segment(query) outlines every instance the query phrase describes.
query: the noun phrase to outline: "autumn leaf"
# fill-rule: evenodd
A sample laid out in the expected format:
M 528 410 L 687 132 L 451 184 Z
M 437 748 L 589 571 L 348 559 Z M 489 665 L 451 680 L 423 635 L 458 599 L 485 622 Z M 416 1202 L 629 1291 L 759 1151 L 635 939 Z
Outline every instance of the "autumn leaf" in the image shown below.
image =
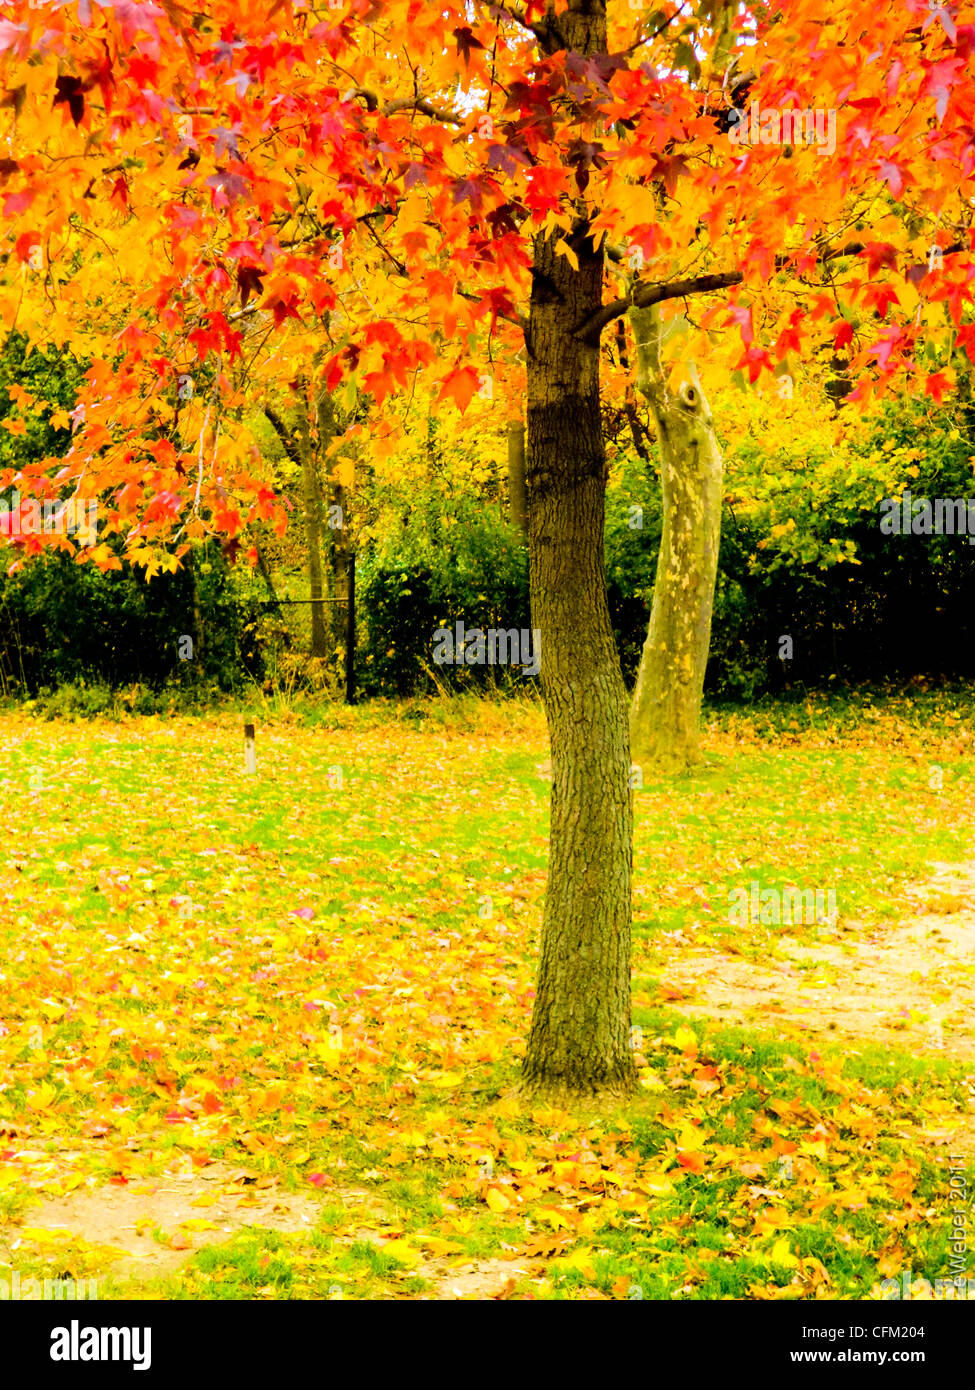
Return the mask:
M 462 367 L 452 371 L 441 380 L 439 400 L 452 399 L 462 414 L 466 411 L 479 386 L 478 373 L 472 367 Z

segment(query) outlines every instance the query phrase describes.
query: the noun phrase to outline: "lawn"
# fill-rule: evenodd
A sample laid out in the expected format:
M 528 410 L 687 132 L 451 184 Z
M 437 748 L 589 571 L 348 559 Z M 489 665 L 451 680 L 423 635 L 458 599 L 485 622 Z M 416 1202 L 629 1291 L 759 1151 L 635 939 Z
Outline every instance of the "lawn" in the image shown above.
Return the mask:
M 668 974 L 688 952 L 707 950 L 757 968 L 781 955 L 783 936 L 812 948 L 882 940 L 905 916 L 908 889 L 926 880 L 932 865 L 973 861 L 970 706 L 959 697 L 918 694 L 915 700 L 824 701 L 710 713 L 705 766 L 693 776 L 663 782 L 645 768 L 636 793 L 634 1019 L 641 1092 L 618 1111 L 526 1107 L 514 1093 L 530 1013 L 546 859 L 547 741 L 541 707 L 528 701 L 373 705 L 354 710 L 268 707 L 258 715 L 258 775 L 244 775 L 240 712 L 71 723 L 17 710 L 0 714 L 0 941 L 0 1277 L 97 1277 L 99 1297 L 242 1298 L 510 1296 L 516 1298 L 869 1298 L 904 1269 L 933 1280 L 949 1275 L 949 1158 L 959 1150 L 971 1185 L 970 1036 L 960 1024 L 948 1049 L 921 1053 L 907 1034 L 810 1036 L 787 1010 L 738 1026 L 686 1009 Z M 730 894 L 756 880 L 764 889 L 833 888 L 838 920 L 790 928 L 729 920 Z

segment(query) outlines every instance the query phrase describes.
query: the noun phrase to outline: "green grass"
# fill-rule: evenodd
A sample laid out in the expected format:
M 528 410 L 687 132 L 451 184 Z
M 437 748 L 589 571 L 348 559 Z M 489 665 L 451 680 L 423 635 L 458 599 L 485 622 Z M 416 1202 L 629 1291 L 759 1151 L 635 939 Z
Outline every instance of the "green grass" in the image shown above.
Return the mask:
M 549 752 L 537 704 L 460 702 L 299 711 L 258 731 L 259 776 L 243 777 L 238 714 L 80 725 L 0 715 L 8 757 L 0 777 L 0 831 L 7 861 L 0 904 L 0 939 L 12 982 L 0 1117 L 30 1131 L 30 1150 L 52 1158 L 84 1146 L 83 1125 L 104 1122 L 110 1138 L 85 1152 L 84 1175 L 152 1177 L 191 1152 L 274 1176 L 284 1192 L 318 1193 L 322 1214 L 312 1237 L 249 1230 L 195 1253 L 181 1271 L 151 1285 L 166 1298 L 424 1297 L 437 1282 L 360 1235 L 343 1191 L 363 1190 L 380 1239 L 449 1241 L 437 1278 L 468 1260 L 497 1260 L 550 1232 L 564 1246 L 536 1256 L 515 1297 L 735 1298 L 776 1296 L 802 1269 L 804 1297 L 863 1298 L 897 1259 L 920 1277 L 945 1275 L 944 1170 L 916 1136 L 932 1114 L 956 1114 L 969 1102 L 964 1067 L 880 1043 L 810 1047 L 760 1029 L 711 1026 L 641 1002 L 634 1012 L 650 1070 L 664 1081 L 618 1113 L 570 1121 L 504 1109 L 526 1034 L 547 855 L 549 785 L 535 770 Z M 765 961 L 780 951 L 783 929 L 728 921 L 733 888 L 834 887 L 841 917 L 837 930 L 883 926 L 903 912 L 902 885 L 925 878 L 930 863 L 971 857 L 972 774 L 956 749 L 973 713 L 967 696 L 938 694 L 914 699 L 824 700 L 712 713 L 706 763 L 691 775 L 666 781 L 648 774 L 636 796 L 634 993 L 653 997 L 676 940 L 733 945 L 747 958 Z M 560 1189 L 552 1171 L 581 1138 L 652 1173 L 665 1166 L 673 1188 L 626 1207 L 614 1186 Z M 31 1220 L 26 1197 L 51 1190 L 39 1176 L 30 1190 L 0 1186 L 0 1228 L 9 1234 Z M 708 1132 L 706 1171 L 682 1170 L 675 1155 L 684 1124 Z M 489 1210 L 477 1166 L 488 1152 L 509 1208 Z M 339 1063 L 320 1056 L 332 1007 L 345 1036 Z M 194 1085 L 218 1077 L 217 1110 L 201 1113 Z M 703 1065 L 721 1075 L 720 1091 L 695 1091 Z M 688 1025 L 698 1042 L 692 1057 L 672 1041 Z M 42 1085 L 55 1093 L 47 1111 L 29 1107 Z M 514 1198 L 535 1176 L 541 1186 L 521 1207 Z M 188 1095 L 199 1107 L 173 1121 L 173 1109 Z M 929 786 L 930 765 L 944 767 L 943 788 Z M 787 1263 L 772 1253 L 787 1238 Z

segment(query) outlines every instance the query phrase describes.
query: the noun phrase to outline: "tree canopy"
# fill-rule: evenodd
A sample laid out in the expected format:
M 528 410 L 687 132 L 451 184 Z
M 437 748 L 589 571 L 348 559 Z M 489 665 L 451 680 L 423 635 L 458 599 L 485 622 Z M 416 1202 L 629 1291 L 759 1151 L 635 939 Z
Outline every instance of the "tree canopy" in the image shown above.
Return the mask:
M 16 476 L 20 491 L 111 493 L 107 528 L 122 530 L 137 562 L 169 565 L 159 547 L 217 530 L 232 536 L 257 517 L 283 521 L 240 417 L 245 392 L 262 379 L 286 380 L 312 361 L 329 391 L 355 388 L 376 403 L 369 448 L 391 454 L 402 431 L 391 397 L 409 398 L 423 376 L 439 398 L 465 407 L 489 374 L 498 394 L 521 397 L 534 238 L 547 237 L 573 267 L 584 241 L 606 250 L 602 307 L 571 328 L 590 342 L 634 304 L 694 310 L 678 352 L 745 372 L 752 381 L 825 348 L 849 359 L 861 403 L 894 386 L 939 397 L 953 384 L 952 349 L 972 353 L 973 327 L 962 320 L 972 274 L 972 48 L 975 30 L 952 5 L 839 3 L 826 15 L 806 0 L 755 6 L 562 3 L 425 5 L 417 0 L 332 0 L 320 6 L 215 1 L 201 13 L 175 3 L 75 0 L 53 8 L 12 0 L 0 25 L 4 320 L 38 344 L 67 345 L 90 361 L 65 458 L 41 460 Z M 112 565 L 103 535 L 91 558 Z

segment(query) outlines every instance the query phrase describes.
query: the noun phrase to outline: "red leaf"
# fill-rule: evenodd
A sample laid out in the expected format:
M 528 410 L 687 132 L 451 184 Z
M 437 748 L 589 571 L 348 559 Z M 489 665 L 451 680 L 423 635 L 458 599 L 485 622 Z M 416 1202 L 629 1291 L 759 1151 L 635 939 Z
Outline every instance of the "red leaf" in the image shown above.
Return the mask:
M 473 367 L 465 366 L 449 373 L 442 381 L 438 400 L 453 399 L 460 411 L 464 413 L 478 388 L 479 382 L 478 374 Z

